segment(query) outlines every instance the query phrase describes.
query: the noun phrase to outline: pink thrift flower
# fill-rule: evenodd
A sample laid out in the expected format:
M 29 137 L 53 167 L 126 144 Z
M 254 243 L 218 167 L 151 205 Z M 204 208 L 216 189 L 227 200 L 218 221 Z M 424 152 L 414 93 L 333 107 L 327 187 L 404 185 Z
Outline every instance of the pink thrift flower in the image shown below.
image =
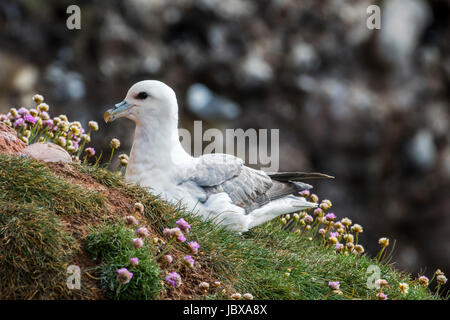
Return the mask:
M 126 221 L 128 224 L 132 224 L 137 226 L 138 224 L 138 220 L 133 216 L 128 216 L 126 217 Z
M 175 288 L 179 287 L 182 283 L 182 280 L 180 275 L 176 272 L 173 272 L 166 276 L 165 280 L 171 285 Z
M 386 300 L 388 299 L 387 295 L 382 292 L 378 292 L 376 296 L 378 300 Z
M 197 254 L 198 252 L 199 247 L 200 247 L 198 243 L 196 241 L 192 241 L 188 243 L 189 248 L 193 254 Z
M 177 236 L 177 241 L 181 242 L 185 242 L 186 240 L 185 236 L 183 236 L 185 235 L 181 233 L 181 234 Z
M 139 262 L 138 258 L 134 257 L 135 258 L 130 258 L 130 263 L 132 266 L 136 266 L 139 265 Z
M 143 227 L 139 228 L 137 231 L 138 235 L 143 236 L 141 237 L 145 237 L 149 235 L 149 232 L 147 228 Z
M 24 118 L 25 122 L 29 123 L 34 125 L 36 122 L 36 118 L 32 117 L 34 116 L 29 115 L 25 115 Z
M 298 193 L 303 197 L 308 197 L 310 195 L 310 191 L 308 190 L 304 190 Z
M 304 219 L 305 222 L 308 223 L 312 223 L 313 221 L 313 217 L 309 215 L 306 215 Z
M 184 232 L 188 233 L 190 228 L 192 227 L 183 219 L 185 218 L 181 218 L 177 221 L 176 222 L 177 226 Z
M 330 281 L 329 281 L 328 285 L 330 289 L 334 290 L 338 290 L 340 289 L 340 285 L 339 281 L 334 281 L 336 282 Z
M 139 248 L 143 247 L 144 243 L 142 239 L 140 238 L 136 238 L 134 239 L 133 240 L 133 245 L 135 248 Z
M 129 283 L 133 276 L 133 273 L 132 273 L 125 268 L 122 268 L 117 270 L 117 278 L 118 282 L 122 284 L 126 284 Z
M 339 233 L 337 232 L 330 232 L 330 237 L 338 238 L 339 237 Z
M 186 256 L 185 256 L 183 261 L 185 265 L 186 265 L 191 268 L 195 267 L 194 266 L 194 262 L 195 262 L 193 258 L 191 257 L 193 256 L 188 255 Z
M 171 264 L 173 261 L 173 257 L 170 255 L 164 255 L 164 260 L 169 264 Z

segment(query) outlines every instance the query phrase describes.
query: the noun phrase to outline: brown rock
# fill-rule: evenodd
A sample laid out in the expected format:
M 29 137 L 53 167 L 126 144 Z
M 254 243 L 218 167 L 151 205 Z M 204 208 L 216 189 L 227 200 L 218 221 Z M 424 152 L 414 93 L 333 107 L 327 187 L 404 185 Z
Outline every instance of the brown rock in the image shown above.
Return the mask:
M 35 159 L 47 162 L 71 162 L 72 160 L 70 154 L 63 148 L 55 144 L 49 142 L 41 143 L 41 142 L 32 144 L 27 146 L 26 144 L 17 137 L 15 130 L 3 123 L 0 123 L 0 154 L 22 154 L 27 155 Z
M 48 142 L 38 142 L 27 146 L 23 152 L 25 154 L 35 159 L 47 162 L 72 162 L 72 159 L 70 155 L 66 150 L 59 146 L 55 144 Z
M 21 152 L 26 148 L 26 144 L 17 137 L 15 130 L 3 123 L 0 123 L 0 154 L 17 154 Z

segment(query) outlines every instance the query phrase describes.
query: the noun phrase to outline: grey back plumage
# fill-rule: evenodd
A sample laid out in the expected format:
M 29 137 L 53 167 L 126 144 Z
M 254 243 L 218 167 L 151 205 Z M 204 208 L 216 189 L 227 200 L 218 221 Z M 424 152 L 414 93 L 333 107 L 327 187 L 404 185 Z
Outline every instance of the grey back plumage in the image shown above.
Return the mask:
M 266 174 L 265 172 L 246 167 L 241 159 L 227 154 L 207 154 L 198 158 L 192 169 L 187 174 L 186 178 L 182 182 L 193 182 L 205 190 L 207 196 L 205 202 L 210 195 L 224 192 L 228 194 L 233 203 L 238 206 L 244 208 L 247 214 L 273 200 L 281 198 L 287 195 L 296 194 L 301 190 L 313 188 L 312 186 L 297 180 L 312 178 L 320 178 L 331 177 L 323 174 L 317 173 L 310 174 L 299 172 L 280 173 Z

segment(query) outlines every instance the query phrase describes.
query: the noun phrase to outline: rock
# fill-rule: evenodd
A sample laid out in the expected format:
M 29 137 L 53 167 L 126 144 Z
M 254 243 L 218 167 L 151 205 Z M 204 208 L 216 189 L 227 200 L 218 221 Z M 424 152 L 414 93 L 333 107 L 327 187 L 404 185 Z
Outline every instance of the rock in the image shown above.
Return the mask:
M 55 144 L 47 142 L 43 143 L 39 142 L 27 146 L 23 152 L 25 154 L 35 159 L 40 160 L 46 162 L 65 162 L 69 163 L 73 161 L 70 155 L 66 150 L 59 146 Z
M 47 162 L 72 162 L 72 159 L 69 153 L 61 147 L 55 144 L 47 142 L 43 143 L 35 143 L 27 146 L 26 144 L 17 137 L 16 131 L 3 123 L 0 123 L 0 154 L 26 155 L 35 159 Z
M 17 137 L 15 130 L 3 123 L 0 123 L 0 154 L 17 154 L 21 152 L 26 148 L 26 144 Z

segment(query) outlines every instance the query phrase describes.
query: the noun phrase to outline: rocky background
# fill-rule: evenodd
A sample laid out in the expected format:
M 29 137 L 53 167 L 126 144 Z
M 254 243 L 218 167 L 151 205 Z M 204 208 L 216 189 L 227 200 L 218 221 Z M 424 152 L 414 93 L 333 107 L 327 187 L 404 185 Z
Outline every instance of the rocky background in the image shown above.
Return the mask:
M 319 170 L 336 176 L 336 180 L 317 183 L 315 190 L 321 198 L 332 199 L 337 217 L 347 216 L 364 226 L 362 242 L 371 255 L 378 251 L 377 239 L 383 235 L 397 241 L 394 257 L 400 267 L 415 273 L 423 271 L 430 276 L 437 267 L 450 272 L 450 27 L 450 3 L 445 0 L 387 0 L 383 1 L 349 0 L 262 0 L 258 1 L 222 0 L 131 0 L 121 1 L 1 0 L 0 5 L 0 112 L 4 113 L 11 107 L 30 106 L 33 93 L 44 94 L 52 115 L 64 113 L 72 120 L 80 120 L 84 125 L 93 118 L 101 124 L 100 132 L 92 138 L 97 151 L 107 150 L 110 138 L 117 137 L 122 141 L 121 152 L 130 152 L 134 126 L 127 119 L 104 126 L 102 116 L 107 107 L 122 100 L 131 84 L 142 79 L 160 79 L 175 89 L 180 103 L 182 126 L 190 129 L 194 119 L 202 119 L 208 126 L 222 128 L 280 128 L 280 170 Z M 366 9 L 371 3 L 381 6 L 382 21 L 381 30 L 366 29 Z M 78 4 L 82 10 L 81 30 L 68 30 L 66 7 L 72 4 Z

